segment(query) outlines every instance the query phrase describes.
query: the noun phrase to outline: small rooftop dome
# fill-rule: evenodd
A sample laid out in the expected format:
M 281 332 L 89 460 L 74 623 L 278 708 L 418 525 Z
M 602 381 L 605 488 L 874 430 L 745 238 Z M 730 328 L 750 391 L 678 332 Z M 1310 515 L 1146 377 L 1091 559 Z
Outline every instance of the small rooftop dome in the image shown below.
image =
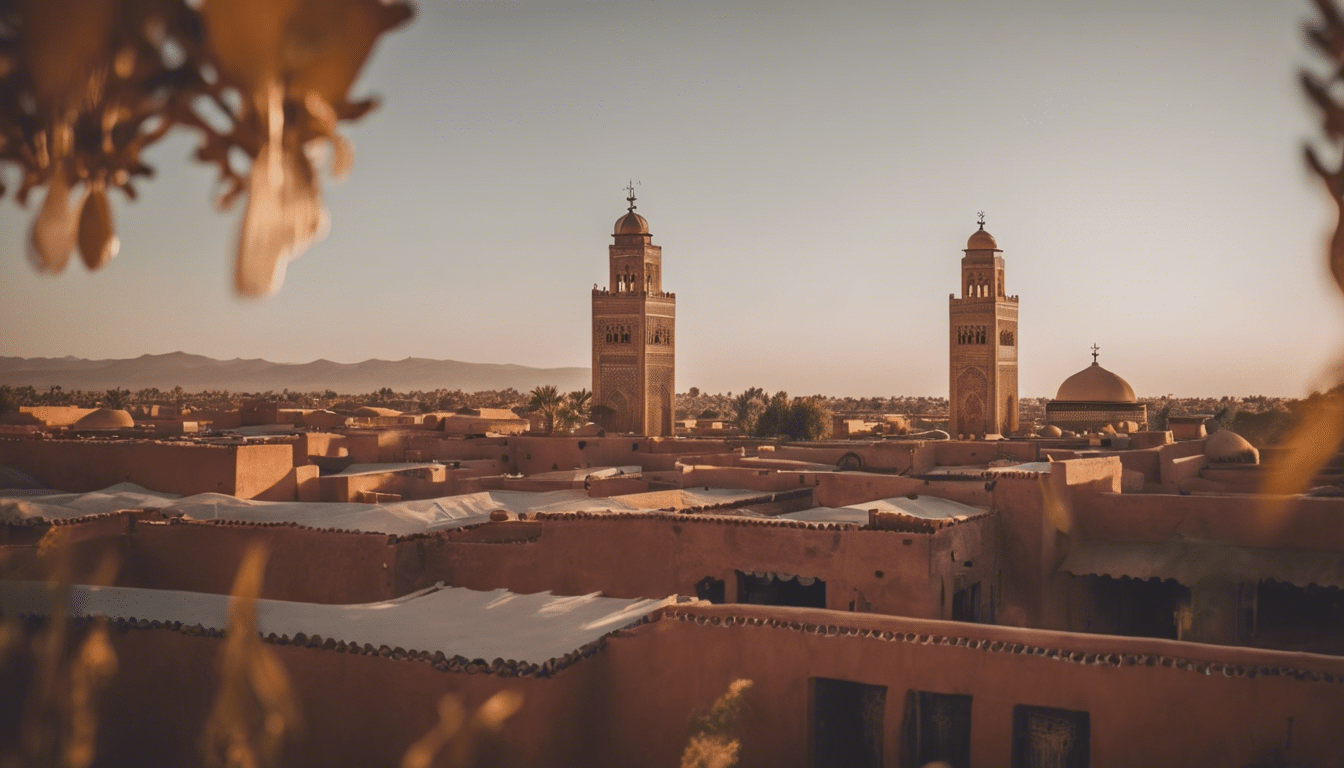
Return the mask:
M 100 408 L 83 416 L 72 425 L 74 430 L 87 430 L 104 429 L 109 430 L 134 428 L 134 420 L 127 410 Z
M 966 250 L 1000 250 L 994 237 L 982 228 L 973 233 L 968 240 Z
M 1128 403 L 1136 403 L 1137 399 L 1132 387 L 1121 377 L 1103 368 L 1095 360 L 1090 366 L 1066 379 L 1060 386 L 1055 399 L 1059 401 L 1072 402 Z
M 392 417 L 402 415 L 402 412 L 392 409 L 380 407 L 364 406 L 355 411 L 355 416 L 368 418 L 373 417 Z
M 1259 459 L 1259 451 L 1243 437 L 1227 429 L 1220 429 L 1208 438 L 1205 442 L 1203 451 L 1206 458 L 1212 463 L 1234 463 L 1257 464 Z
M 1053 425 L 1048 425 L 1040 430 L 1039 435 L 1043 437 L 1056 438 L 1061 437 L 1063 433 L 1059 426 Z
M 645 235 L 650 234 L 647 220 L 642 216 L 630 210 L 615 222 L 614 231 L 614 235 Z

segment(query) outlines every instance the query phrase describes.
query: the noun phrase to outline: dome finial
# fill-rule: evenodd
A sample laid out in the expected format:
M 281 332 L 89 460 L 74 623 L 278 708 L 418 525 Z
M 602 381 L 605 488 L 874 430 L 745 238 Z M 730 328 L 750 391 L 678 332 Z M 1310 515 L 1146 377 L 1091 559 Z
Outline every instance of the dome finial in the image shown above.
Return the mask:
M 1093 359 L 1093 365 L 1097 365 L 1098 361 L 1097 360 L 1099 351 L 1099 347 L 1094 343 L 1091 348 L 1092 352 Z
M 982 210 L 977 213 L 978 219 L 979 231 L 983 231 L 986 222 L 985 219 L 985 212 Z
M 633 212 L 636 208 L 635 202 L 636 198 L 634 192 L 634 188 L 636 183 L 630 180 L 625 189 L 627 192 L 627 200 L 629 204 L 628 211 Z

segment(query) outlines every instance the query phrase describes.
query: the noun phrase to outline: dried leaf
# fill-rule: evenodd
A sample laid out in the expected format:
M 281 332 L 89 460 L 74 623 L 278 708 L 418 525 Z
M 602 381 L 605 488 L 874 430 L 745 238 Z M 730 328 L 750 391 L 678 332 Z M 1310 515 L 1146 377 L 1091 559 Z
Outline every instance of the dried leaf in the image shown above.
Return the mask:
M 1307 490 L 1314 476 L 1337 451 L 1344 438 L 1344 392 L 1335 390 L 1305 402 L 1297 425 L 1287 434 L 1282 442 L 1284 450 L 1267 463 L 1263 493 L 1272 497 L 1299 494 Z M 1270 499 L 1272 508 L 1282 508 L 1283 499 Z

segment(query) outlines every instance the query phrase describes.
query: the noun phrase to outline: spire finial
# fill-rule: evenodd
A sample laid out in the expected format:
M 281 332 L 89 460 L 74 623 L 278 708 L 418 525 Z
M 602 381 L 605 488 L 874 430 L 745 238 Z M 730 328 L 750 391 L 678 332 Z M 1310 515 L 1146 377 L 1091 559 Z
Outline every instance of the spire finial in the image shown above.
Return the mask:
M 1094 343 L 1091 348 L 1092 349 L 1093 363 L 1094 365 L 1098 364 L 1097 362 L 1099 347 Z
M 625 188 L 627 192 L 627 200 L 629 204 L 628 211 L 633 212 L 637 206 L 635 204 L 636 198 L 634 192 L 634 188 L 637 183 L 630 180 Z
M 984 231 L 985 222 L 985 212 L 982 210 L 977 213 L 978 219 L 979 231 Z

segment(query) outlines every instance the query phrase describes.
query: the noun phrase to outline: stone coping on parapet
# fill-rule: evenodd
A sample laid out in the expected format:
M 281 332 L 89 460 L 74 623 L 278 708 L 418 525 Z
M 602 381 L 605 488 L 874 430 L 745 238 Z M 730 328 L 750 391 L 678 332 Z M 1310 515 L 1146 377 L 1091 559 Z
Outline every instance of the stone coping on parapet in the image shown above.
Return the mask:
M 445 587 L 441 584 L 400 597 L 367 604 L 337 605 L 261 599 L 255 601 L 257 635 L 271 643 L 427 662 L 442 671 L 547 677 L 599 651 L 607 637 L 645 622 L 656 610 L 681 598 L 609 598 L 597 593 L 575 596 Z M 55 606 L 64 605 L 67 617 L 80 621 L 102 618 L 123 629 L 165 629 L 195 636 L 224 637 L 234 598 L 228 595 L 139 588 L 55 584 L 47 582 L 0 581 L 0 614 L 39 622 L 50 617 Z
M 790 608 L 736 604 L 714 604 L 700 601 L 667 605 L 650 618 L 651 622 L 670 620 L 692 622 L 700 626 L 719 627 L 750 626 L 836 638 L 850 637 L 886 642 L 955 647 L 975 652 L 1016 654 L 1082 665 L 1119 668 L 1144 666 L 1176 668 L 1195 674 L 1234 677 L 1280 676 L 1301 681 L 1344 683 L 1344 657 L 1301 652 L 1227 646 L 1169 640 L 1058 631 L 808 608 Z
M 973 296 L 959 297 L 955 294 L 949 294 L 950 300 L 955 303 L 964 303 L 973 304 L 980 303 L 991 304 L 999 302 L 1019 303 L 1019 296 L 1015 295 L 1009 296 Z
M 676 299 L 676 294 L 672 292 L 656 292 L 630 291 L 614 292 L 608 289 L 602 288 L 594 288 L 592 291 L 593 296 L 609 296 L 623 298 L 641 298 Z

